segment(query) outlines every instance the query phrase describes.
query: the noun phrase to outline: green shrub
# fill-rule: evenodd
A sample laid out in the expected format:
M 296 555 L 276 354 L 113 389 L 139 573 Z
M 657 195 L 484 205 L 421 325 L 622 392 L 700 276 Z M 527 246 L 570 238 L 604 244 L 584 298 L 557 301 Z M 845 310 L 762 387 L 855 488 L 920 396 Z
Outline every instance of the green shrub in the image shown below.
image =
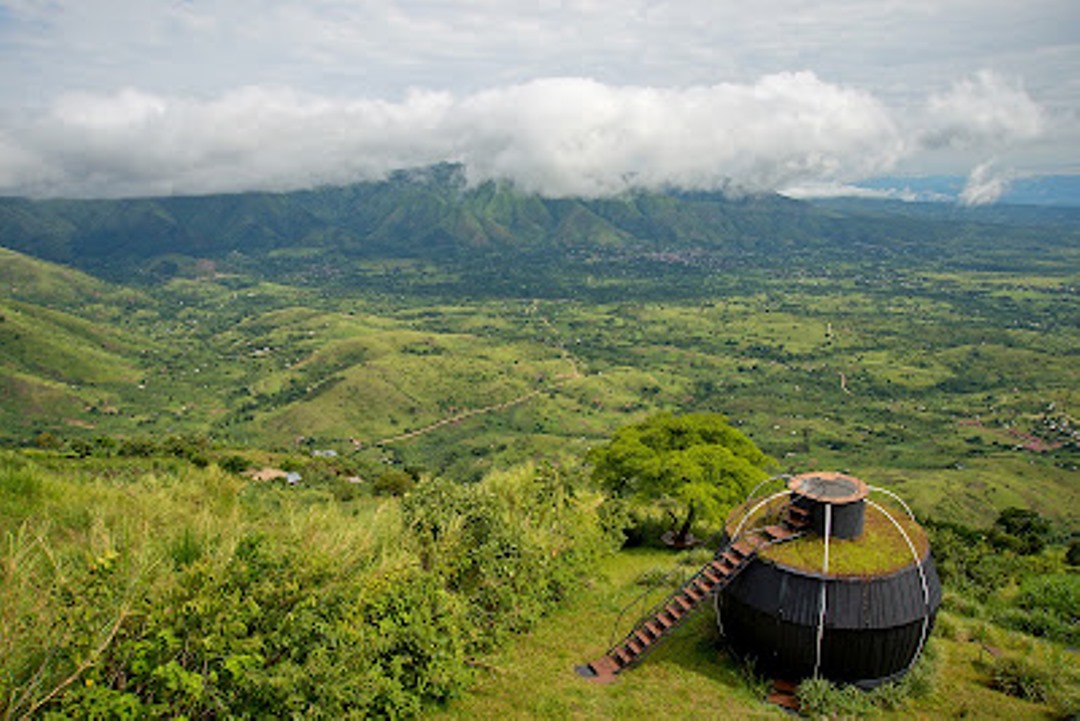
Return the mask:
M 1077 666 L 1072 652 L 1044 645 L 1033 645 L 1032 649 L 1021 655 L 1009 655 L 996 658 L 984 664 L 991 688 L 1021 699 L 1051 705 L 1061 717 L 1074 717 L 1080 710 L 1080 670 Z
M 994 619 L 1003 625 L 1033 635 L 1072 645 L 1080 644 L 1080 624 L 1077 620 L 1077 610 L 1080 606 L 1080 575 L 1073 573 L 1059 573 L 1026 577 L 1021 581 L 1019 591 L 1013 602 L 1013 607 L 1001 609 L 994 614 Z
M 150 473 L 143 462 L 97 466 L 74 460 L 63 474 L 8 456 L 0 456 L 0 478 L 13 480 L 0 488 L 0 530 L 8 534 L 0 559 L 0 717 L 49 716 L 68 718 L 221 717 L 406 717 L 460 694 L 472 676 L 467 657 L 496 644 L 505 634 L 529 627 L 579 584 L 598 556 L 613 549 L 596 513 L 597 497 L 578 498 L 573 474 L 545 466 L 514 469 L 467 487 L 440 479 L 422 483 L 400 503 L 344 507 L 328 493 L 301 495 L 268 486 L 247 485 L 218 469 L 198 470 L 186 462 L 162 465 Z M 8 510 L 23 503 L 28 518 L 20 527 Z M 365 523 L 356 523 L 355 512 L 367 513 Z
M 553 468 L 527 466 L 491 476 L 478 484 L 464 485 L 439 478 L 423 481 L 402 500 L 402 514 L 424 569 L 443 578 L 446 586 L 466 599 L 475 622 L 485 631 L 475 639 L 481 647 L 492 644 L 502 633 L 530 628 L 548 608 L 564 599 L 599 555 L 612 549 L 590 505 L 579 503 L 564 476 Z
M 867 694 L 851 685 L 838 686 L 825 679 L 817 678 L 804 680 L 798 687 L 797 692 L 801 712 L 813 718 L 844 716 L 868 716 L 873 710 L 873 706 Z
M 990 687 L 1009 695 L 1026 700 L 1042 703 L 1048 700 L 1053 681 L 1040 665 L 1025 658 L 1008 656 L 997 659 L 991 664 Z
M 1073 567 L 1080 566 L 1080 540 L 1074 540 L 1069 544 L 1065 557 L 1066 563 Z
M 1051 534 L 1051 523 L 1034 510 L 1011 507 L 1002 511 L 995 522 L 991 539 L 995 546 L 1006 547 L 1016 552 L 1026 555 L 1038 554 L 1045 547 Z
M 416 482 L 412 475 L 401 469 L 392 468 L 386 470 L 375 477 L 372 483 L 372 491 L 377 495 L 401 496 L 407 493 L 415 487 Z
M 1058 573 L 1025 578 L 1021 583 L 1019 594 L 1016 601 L 1020 607 L 1029 609 L 1042 608 L 1064 618 L 1075 618 L 1080 605 L 1080 574 L 1070 573 Z
M 218 465 L 224 470 L 230 473 L 237 474 L 242 474 L 247 470 L 250 464 L 245 457 L 238 455 L 229 455 L 219 460 Z
M 157 597 L 137 606 L 104 656 L 86 673 L 84 688 L 113 688 L 113 695 L 81 690 L 61 705 L 69 715 L 90 715 L 106 703 L 132 705 L 122 692 L 136 692 L 139 714 L 203 716 L 241 714 L 251 716 L 305 715 L 414 716 L 425 703 L 444 700 L 461 691 L 470 676 L 463 660 L 462 628 L 466 626 L 459 602 L 431 576 L 409 567 L 370 574 L 336 568 L 334 560 L 313 548 L 299 549 L 265 533 L 245 533 L 224 565 L 207 558 L 187 564 Z
M 883 684 L 869 691 L 863 691 L 852 685 L 838 685 L 821 678 L 804 680 L 798 687 L 797 694 L 802 712 L 812 718 L 829 717 L 869 716 L 880 710 L 894 711 L 899 709 L 911 698 L 925 697 L 932 691 L 938 660 L 936 648 L 933 644 L 928 644 L 920 657 L 907 673 L 898 680 Z

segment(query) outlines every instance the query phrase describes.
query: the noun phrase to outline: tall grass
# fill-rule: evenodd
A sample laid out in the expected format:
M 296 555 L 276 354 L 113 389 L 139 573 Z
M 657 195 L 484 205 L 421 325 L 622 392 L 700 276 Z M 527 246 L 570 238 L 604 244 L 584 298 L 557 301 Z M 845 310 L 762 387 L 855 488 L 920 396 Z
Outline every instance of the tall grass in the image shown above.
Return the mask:
M 936 646 L 932 643 L 926 646 L 923 653 L 910 670 L 900 679 L 882 684 L 869 691 L 863 691 L 852 685 L 837 685 L 824 678 L 809 678 L 799 684 L 797 693 L 802 713 L 814 718 L 842 718 L 871 716 L 884 711 L 895 711 L 903 709 L 908 704 L 929 695 L 933 691 L 935 678 L 940 662 Z
M 204 469 L 183 463 L 160 467 L 41 463 L 10 453 L 0 455 L 0 621 L 0 719 L 54 711 L 70 717 L 257 714 L 414 715 L 426 704 L 458 695 L 472 676 L 466 657 L 533 623 L 564 598 L 584 569 L 609 545 L 597 522 L 594 502 L 577 499 L 569 479 L 555 469 L 526 466 L 471 487 L 429 479 L 403 500 L 362 498 L 344 504 L 319 488 L 297 489 L 251 484 L 212 466 Z

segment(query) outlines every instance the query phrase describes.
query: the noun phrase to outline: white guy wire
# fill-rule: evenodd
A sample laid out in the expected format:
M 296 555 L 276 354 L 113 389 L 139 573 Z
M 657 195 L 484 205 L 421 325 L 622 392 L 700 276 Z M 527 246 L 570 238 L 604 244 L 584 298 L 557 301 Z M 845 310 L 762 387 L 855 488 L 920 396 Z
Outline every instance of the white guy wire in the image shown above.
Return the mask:
M 889 512 L 878 504 L 866 499 L 868 504 L 885 515 L 900 533 L 906 542 L 910 550 L 920 577 L 924 598 L 925 610 L 919 643 L 915 653 L 908 665 L 909 670 L 917 659 L 921 652 L 925 643 L 930 619 L 930 595 L 927 580 L 915 547 L 908 534 Z
M 816 641 L 816 657 L 813 677 L 818 678 L 820 669 L 827 601 L 827 578 L 822 577 L 819 610 L 819 618 Z M 827 576 L 829 565 L 829 541 L 831 533 L 831 512 L 832 504 L 825 503 L 823 573 Z

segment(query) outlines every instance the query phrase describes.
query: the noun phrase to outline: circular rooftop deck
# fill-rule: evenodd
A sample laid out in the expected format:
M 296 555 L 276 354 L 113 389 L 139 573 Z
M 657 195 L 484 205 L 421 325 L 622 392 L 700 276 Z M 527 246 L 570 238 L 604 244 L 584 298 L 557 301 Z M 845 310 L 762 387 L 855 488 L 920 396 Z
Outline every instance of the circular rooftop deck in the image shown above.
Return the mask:
M 868 491 L 867 485 L 861 480 L 852 476 L 834 472 L 812 472 L 798 475 L 790 479 L 788 487 L 792 492 L 809 499 L 820 502 L 835 505 L 841 505 L 855 502 L 866 498 Z

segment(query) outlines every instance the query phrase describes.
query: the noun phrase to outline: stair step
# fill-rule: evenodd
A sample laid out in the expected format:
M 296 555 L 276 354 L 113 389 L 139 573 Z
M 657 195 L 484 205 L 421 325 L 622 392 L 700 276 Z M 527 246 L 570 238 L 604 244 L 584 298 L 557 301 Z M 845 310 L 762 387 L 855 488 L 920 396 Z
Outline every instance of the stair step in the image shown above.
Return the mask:
M 644 647 L 651 645 L 652 639 L 641 629 L 633 631 L 633 637 L 639 641 Z
M 633 657 L 626 653 L 624 649 L 620 647 L 616 647 L 612 654 L 612 656 L 619 666 L 622 667 L 628 665 Z
M 614 680 L 614 676 L 621 670 L 621 666 L 616 659 L 610 656 L 605 656 L 592 662 L 588 665 L 595 675 L 593 680 L 603 683 L 609 682 Z
M 774 540 L 779 540 L 790 537 L 793 533 L 785 527 L 780 525 L 769 525 L 764 528 L 764 532 Z
M 796 682 L 784 679 L 773 679 L 772 684 L 774 690 L 795 694 L 798 686 Z
M 780 693 L 773 691 L 768 694 L 766 700 L 770 703 L 780 707 L 794 711 L 798 711 L 800 707 L 797 696 L 793 694 Z
M 645 630 L 654 638 L 658 638 L 664 633 L 664 629 L 658 619 L 646 621 L 643 625 Z
M 770 690 L 767 696 L 767 701 L 782 708 L 795 712 L 800 711 L 800 706 L 797 695 L 797 686 L 794 682 L 782 679 L 773 679 Z
M 713 560 L 708 566 L 715 571 L 715 572 L 724 576 L 728 575 L 730 566 L 725 564 L 722 560 Z
M 729 548 L 737 553 L 738 557 L 743 558 L 747 557 L 752 554 L 753 550 L 754 550 L 752 546 L 744 540 L 741 540 L 731 545 Z
M 636 637 L 631 637 L 624 646 L 632 656 L 638 656 L 645 647 L 645 645 L 639 642 Z
M 782 516 L 789 525 L 798 526 L 804 526 L 810 523 L 810 511 L 795 506 L 789 506 L 786 511 Z
M 716 584 L 721 582 L 723 577 L 706 568 L 702 572 L 702 576 L 709 580 L 710 584 Z
M 691 586 L 683 587 L 683 594 L 692 601 L 691 609 L 704 595 Z

